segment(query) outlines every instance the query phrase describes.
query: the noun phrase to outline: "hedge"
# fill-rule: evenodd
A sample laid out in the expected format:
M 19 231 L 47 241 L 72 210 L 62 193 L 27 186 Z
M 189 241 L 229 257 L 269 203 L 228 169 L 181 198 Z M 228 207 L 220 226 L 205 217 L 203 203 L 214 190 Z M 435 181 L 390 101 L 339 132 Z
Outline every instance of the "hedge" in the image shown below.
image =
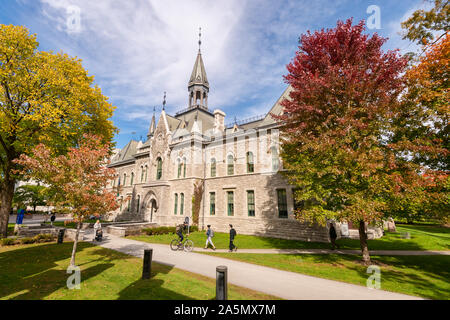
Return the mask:
M 175 234 L 176 232 L 176 227 L 166 227 L 162 226 L 164 227 L 148 228 L 142 229 L 142 232 L 148 235 L 156 235 L 171 234 Z M 190 226 L 189 229 L 190 232 L 194 232 L 198 231 L 198 227 L 196 226 Z

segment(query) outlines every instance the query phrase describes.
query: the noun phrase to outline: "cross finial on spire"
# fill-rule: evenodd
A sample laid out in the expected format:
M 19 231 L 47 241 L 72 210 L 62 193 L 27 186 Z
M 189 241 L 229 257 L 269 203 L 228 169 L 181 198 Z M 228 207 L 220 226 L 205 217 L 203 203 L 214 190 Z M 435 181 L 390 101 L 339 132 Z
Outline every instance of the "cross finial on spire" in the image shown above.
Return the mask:
M 164 92 L 163 108 L 163 110 L 165 110 L 166 100 L 166 92 Z
M 202 44 L 201 39 L 201 27 L 199 27 L 199 53 L 201 50 L 201 42 Z

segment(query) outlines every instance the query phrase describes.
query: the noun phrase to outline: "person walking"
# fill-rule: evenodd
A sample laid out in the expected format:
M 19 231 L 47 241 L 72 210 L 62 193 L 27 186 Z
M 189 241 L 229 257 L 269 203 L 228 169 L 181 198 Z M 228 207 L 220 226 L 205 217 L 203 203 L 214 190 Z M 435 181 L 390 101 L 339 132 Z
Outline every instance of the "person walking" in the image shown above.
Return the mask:
M 336 240 L 337 236 L 336 230 L 333 224 L 331 222 L 330 227 L 329 234 L 330 236 L 330 240 L 332 244 L 332 250 L 335 250 L 336 246 L 339 250 L 340 246 L 336 244 Z
M 231 223 L 230 226 L 230 237 L 229 252 L 236 251 L 237 251 L 237 247 L 235 246 L 233 242 L 237 234 Z
M 212 241 L 212 237 L 214 237 L 214 232 L 211 228 L 211 225 L 207 225 L 207 230 L 206 234 L 207 238 L 204 249 L 206 249 L 208 248 L 208 244 L 211 244 L 213 248 L 213 250 L 216 250 L 214 243 Z
M 54 221 L 55 223 L 56 217 L 56 216 L 54 212 L 52 212 L 50 220 L 51 220 L 51 225 L 53 226 Z

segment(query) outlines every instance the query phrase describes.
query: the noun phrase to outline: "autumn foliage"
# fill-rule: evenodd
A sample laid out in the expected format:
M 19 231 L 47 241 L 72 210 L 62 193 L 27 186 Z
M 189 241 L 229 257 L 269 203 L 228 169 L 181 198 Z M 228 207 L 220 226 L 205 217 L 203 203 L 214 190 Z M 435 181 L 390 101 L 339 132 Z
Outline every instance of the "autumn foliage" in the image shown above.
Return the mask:
M 394 51 L 384 53 L 381 48 L 386 40 L 375 34 L 370 37 L 364 33 L 364 20 L 354 26 L 351 19 L 344 22 L 339 21 L 335 29 L 317 31 L 301 36 L 299 50 L 291 63 L 287 66 L 289 73 L 284 79 L 294 89 L 283 103 L 284 115 L 277 117 L 282 127 L 282 142 L 284 166 L 288 170 L 290 183 L 301 187 L 296 197 L 305 204 L 297 214 L 300 220 L 312 220 L 323 224 L 331 218 L 359 223 L 362 245 L 366 250 L 364 222 L 373 222 L 382 217 L 386 203 L 382 195 L 395 187 L 394 181 L 405 184 L 403 175 L 395 175 L 394 171 L 398 164 L 394 154 L 385 141 L 391 119 L 399 104 L 399 95 L 404 89 L 404 82 L 401 76 L 407 66 L 407 60 Z M 364 259 L 368 261 L 368 251 L 363 249 Z
M 55 156 L 50 149 L 42 144 L 35 147 L 31 155 L 23 155 L 15 162 L 24 168 L 21 173 L 27 178 L 31 178 L 42 182 L 49 186 L 54 196 L 49 202 L 53 206 L 70 210 L 78 227 L 71 264 L 73 265 L 80 226 L 84 219 L 92 215 L 98 216 L 103 215 L 118 208 L 116 196 L 113 192 L 107 190 L 107 185 L 114 177 L 114 169 L 107 168 L 109 149 L 109 144 L 102 144 L 99 137 L 94 135 L 84 135 L 77 147 L 70 148 L 66 155 Z

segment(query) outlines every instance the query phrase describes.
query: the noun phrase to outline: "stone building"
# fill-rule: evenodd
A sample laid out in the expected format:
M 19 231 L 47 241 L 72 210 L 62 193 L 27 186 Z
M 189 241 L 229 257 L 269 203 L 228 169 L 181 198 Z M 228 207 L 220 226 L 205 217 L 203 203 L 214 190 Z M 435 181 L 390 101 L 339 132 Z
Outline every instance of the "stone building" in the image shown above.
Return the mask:
M 296 221 L 294 215 L 296 204 L 293 197 L 294 187 L 288 184 L 282 173 L 282 165 L 279 155 L 279 133 L 276 122 L 270 115 L 282 112 L 280 102 L 291 92 L 289 87 L 266 115 L 226 125 L 226 113 L 220 109 L 208 109 L 208 96 L 210 87 L 200 49 L 188 84 L 188 107 L 170 116 L 165 110 L 165 100 L 158 122 L 153 115 L 146 141 L 131 141 L 114 155 L 109 166 L 117 171 L 116 179 L 110 184 L 121 201 L 121 207 L 109 216 L 115 220 L 142 220 L 156 223 L 162 226 L 173 226 L 183 222 L 186 216 L 198 221 L 199 229 L 209 224 L 217 231 L 229 231 L 229 224 L 233 224 L 238 233 L 312 241 L 328 241 L 327 228 L 310 226 Z M 193 207 L 198 214 L 198 218 L 193 217 Z

